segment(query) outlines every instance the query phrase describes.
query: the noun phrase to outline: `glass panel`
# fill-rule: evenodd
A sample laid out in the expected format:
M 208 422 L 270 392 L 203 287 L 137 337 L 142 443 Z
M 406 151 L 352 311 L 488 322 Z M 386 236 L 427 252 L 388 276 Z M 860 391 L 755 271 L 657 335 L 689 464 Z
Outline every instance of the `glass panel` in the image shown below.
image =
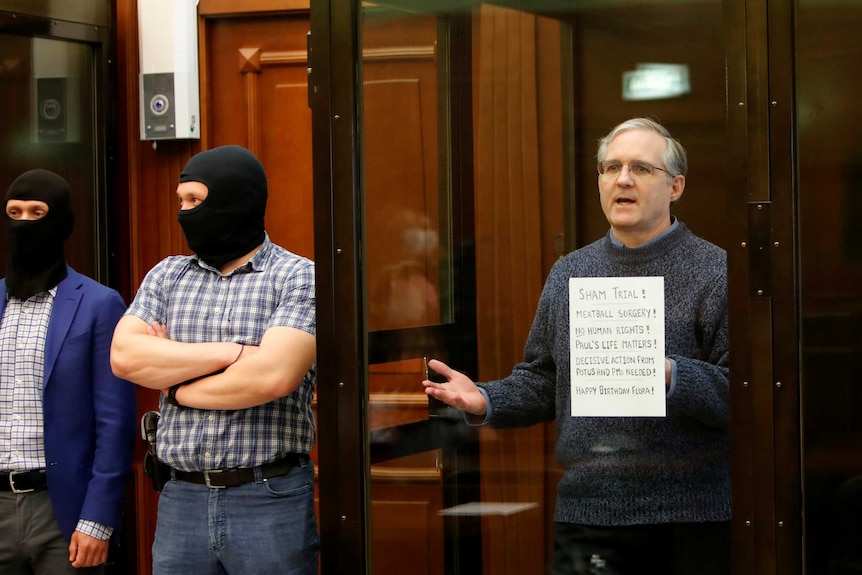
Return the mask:
M 413 80 L 400 79 L 406 64 L 372 59 L 401 45 L 400 54 L 446 51 L 446 38 L 440 18 L 364 3 L 362 28 L 366 247 L 369 331 L 445 323 L 452 305 L 475 305 L 478 372 L 469 376 L 483 382 L 505 377 L 520 360 L 546 278 L 555 262 L 568 251 L 600 239 L 609 229 L 598 202 L 595 162 L 595 142 L 616 124 L 635 115 L 659 118 L 689 151 L 688 192 L 673 212 L 697 234 L 723 247 L 727 245 L 724 191 L 724 143 L 725 133 L 724 68 L 720 0 L 693 3 L 587 2 L 565 11 L 554 1 L 554 18 L 536 13 L 543 3 L 507 1 L 505 7 L 490 3 L 473 6 L 471 55 L 472 78 L 453 78 L 454 82 L 471 81 L 473 109 L 474 212 L 477 295 L 476 302 L 440 302 L 440 318 L 434 318 L 433 306 L 419 303 L 391 305 L 397 314 L 384 313 L 392 296 L 374 296 L 381 281 L 387 294 L 396 285 L 403 301 L 428 301 L 424 296 L 408 297 L 410 291 L 390 278 L 404 258 L 404 229 L 421 228 L 438 233 L 437 247 L 423 233 L 422 281 L 443 294 L 450 250 L 446 233 L 449 207 L 446 152 L 445 95 L 437 92 L 447 86 L 445 66 L 410 63 Z M 557 486 L 564 472 L 555 459 L 556 425 L 547 423 L 520 429 L 480 429 L 478 458 L 456 489 L 468 490 L 480 482 L 463 507 L 447 500 L 447 451 L 462 444 L 457 437 L 442 450 L 417 450 L 414 461 L 372 465 L 371 520 L 375 575 L 399 572 L 394 557 L 420 538 L 427 546 L 415 551 L 428 573 L 445 573 L 449 555 L 462 553 L 469 540 L 481 556 L 481 572 L 490 575 L 540 575 L 550 571 Z M 421 396 L 421 364 L 417 359 L 370 367 L 369 378 L 372 435 L 409 443 L 412 439 L 395 426 L 417 421 Z M 394 493 L 381 483 L 390 466 L 406 475 L 395 482 L 404 488 L 410 468 L 443 471 L 425 487 Z M 729 462 L 688 493 L 702 494 L 706 483 L 729 505 Z M 651 470 L 675 469 L 675 463 L 649 452 L 640 454 Z M 477 534 L 447 520 L 455 515 L 475 517 Z M 630 469 L 606 477 L 616 485 L 631 482 Z M 411 509 L 410 528 L 399 531 L 398 524 Z M 429 97 L 436 117 L 423 121 Z M 400 394 L 406 406 L 385 398 L 388 393 Z M 724 428 L 714 432 L 719 444 L 728 438 Z M 700 518 L 698 504 L 684 511 Z M 727 457 L 726 447 L 718 446 L 718 460 Z M 447 519 L 431 521 L 437 512 Z
M 372 563 L 376 574 L 399 574 L 399 566 L 416 563 L 418 573 L 443 573 L 442 519 L 443 495 L 439 449 L 389 460 L 371 466 Z M 384 430 L 382 434 L 376 434 L 375 440 L 378 444 L 399 441 L 397 426 L 426 419 L 428 415 L 428 402 L 423 393 L 417 393 L 416 383 L 424 377 L 424 364 L 422 358 L 374 365 L 369 368 L 369 427 L 372 432 Z
M 448 142 L 445 57 L 440 57 L 439 35 L 445 36 L 445 22 L 432 13 L 420 13 L 384 3 L 363 2 L 361 16 L 363 136 L 363 168 L 367 313 L 367 332 L 392 331 L 399 340 L 427 334 L 427 327 L 453 322 L 452 290 L 447 286 L 452 276 L 449 161 L 445 151 Z M 413 571 L 430 575 L 445 573 L 444 532 L 444 483 L 441 450 L 429 447 L 436 442 L 433 431 L 420 426 L 429 418 L 429 404 L 419 382 L 425 377 L 423 357 L 369 365 L 368 377 L 368 412 L 372 461 L 384 460 L 371 466 L 370 513 L 372 570 L 377 575 L 402 573 L 406 564 Z M 414 434 L 402 426 L 419 422 Z
M 435 15 L 415 13 L 379 4 L 363 3 L 362 22 L 364 138 L 363 145 L 368 293 L 368 330 L 374 331 L 433 325 L 452 321 L 450 303 L 442 298 L 451 291 L 443 287 L 451 262 L 444 259 L 451 243 L 447 209 L 449 194 L 446 159 L 438 153 L 438 141 L 446 142 L 446 131 L 439 129 L 446 116 L 439 111 L 445 96 L 438 83 L 438 21 Z
M 569 26 L 553 19 L 483 3 L 475 13 L 473 31 L 473 72 L 477 301 L 478 381 L 489 381 L 509 375 L 514 365 L 523 359 L 524 345 L 547 272 L 564 250 L 566 192 L 572 172 L 566 150 L 572 150 L 573 134 L 566 122 L 573 107 Z M 556 485 L 562 474 L 554 459 L 554 424 L 542 424 L 520 429 L 483 429 L 479 432 L 482 516 L 483 574 L 534 575 L 549 573 Z
M 417 384 L 424 378 L 424 363 L 422 358 L 417 359 L 383 363 L 369 366 L 369 429 L 372 431 L 428 419 L 428 400 Z
M 862 165 L 862 112 L 858 105 L 859 76 L 862 71 L 862 4 L 857 2 L 827 3 L 810 0 L 799 0 L 796 22 L 797 48 L 798 205 L 801 285 L 803 461 L 806 572 L 810 575 L 862 572 L 862 433 L 862 406 L 860 326 L 862 321 L 862 236 L 859 172 Z
M 94 76 L 93 49 L 87 45 L 57 40 L 0 34 L 0 51 L 3 55 L 3 64 L 0 69 L 0 191 L 4 194 L 10 183 L 20 174 L 30 169 L 43 168 L 59 173 L 71 185 L 75 225 L 72 235 L 66 243 L 67 261 L 80 272 L 94 277 L 98 268 L 98 228 L 95 161 L 94 114 Z M 6 242 L 0 242 L 0 270 L 5 270 L 7 255 Z
M 373 573 L 378 574 L 398 575 L 407 572 L 419 575 L 441 575 L 445 572 L 443 531 L 444 517 L 442 511 L 444 506 L 441 471 L 436 463 L 440 456 L 438 450 L 391 460 L 371 467 L 371 515 L 373 520 L 371 533 Z
M 525 342 L 545 280 L 553 265 L 566 251 L 592 243 L 607 233 L 608 225 L 598 201 L 595 159 L 597 141 L 619 122 L 639 115 L 659 119 L 688 150 L 689 168 L 685 195 L 672 212 L 695 233 L 726 249 L 724 160 L 725 114 L 721 2 L 670 3 L 582 2 L 583 9 L 562 15 L 562 22 L 489 4 L 482 5 L 474 29 L 475 170 L 477 179 L 475 200 L 479 380 L 486 381 L 508 376 L 523 356 Z M 483 573 L 514 575 L 547 573 L 551 564 L 555 504 L 563 468 L 555 461 L 556 425 L 549 423 L 522 429 L 481 430 L 482 502 L 534 505 L 511 515 L 488 516 L 483 519 Z M 647 437 L 627 435 L 625 426 L 602 421 L 615 448 L 597 443 L 592 453 L 586 447 L 572 469 L 589 472 L 604 464 L 611 470 L 587 489 L 598 494 L 604 485 L 613 485 L 621 497 L 633 493 L 631 481 L 655 482 L 655 493 L 678 492 L 680 499 L 667 505 L 680 515 L 725 518 L 729 504 L 728 422 L 695 425 L 688 443 L 707 437 L 711 452 L 660 450 Z M 711 471 L 706 481 L 691 484 L 678 462 L 696 454 L 709 464 Z M 617 515 L 606 513 L 596 520 L 623 525 L 637 512 L 658 518 L 663 504 L 655 501 Z M 677 551 L 679 558 L 696 556 L 694 549 L 713 537 L 706 535 Z M 729 525 L 724 525 L 724 544 L 716 554 L 729 561 Z M 598 574 L 605 559 L 597 553 L 592 567 Z M 715 500 L 698 498 L 707 483 Z M 536 3 L 505 2 L 529 10 Z M 726 381 L 716 391 L 727 399 Z M 613 453 L 625 453 L 632 459 L 618 459 Z M 696 566 L 682 572 L 706 572 Z M 574 230 L 574 237 L 563 237 L 566 230 Z

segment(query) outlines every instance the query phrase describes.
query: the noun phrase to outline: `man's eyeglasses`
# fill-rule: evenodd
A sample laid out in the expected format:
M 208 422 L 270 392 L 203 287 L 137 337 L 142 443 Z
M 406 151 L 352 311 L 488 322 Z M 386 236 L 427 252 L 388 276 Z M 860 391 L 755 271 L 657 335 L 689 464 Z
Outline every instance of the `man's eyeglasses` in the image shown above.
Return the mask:
M 629 168 L 629 173 L 633 176 L 641 178 L 645 178 L 652 175 L 654 170 L 659 170 L 669 174 L 668 170 L 658 167 L 646 162 L 637 160 L 625 164 L 615 160 L 609 160 L 597 163 L 598 174 L 606 176 L 615 177 L 622 173 L 622 168 L 627 165 Z

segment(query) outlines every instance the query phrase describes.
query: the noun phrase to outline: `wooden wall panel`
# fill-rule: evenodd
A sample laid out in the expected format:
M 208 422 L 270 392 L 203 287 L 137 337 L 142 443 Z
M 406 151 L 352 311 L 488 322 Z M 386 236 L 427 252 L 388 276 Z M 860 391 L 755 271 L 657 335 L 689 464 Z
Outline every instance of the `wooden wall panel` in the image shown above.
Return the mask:
M 862 234 L 859 175 L 862 170 L 862 139 L 858 125 L 858 83 L 846 80 L 862 73 L 862 37 L 858 32 L 861 8 L 855 4 L 847 10 L 837 4 L 830 8 L 811 2 L 800 3 L 800 14 L 806 22 L 798 41 L 798 133 L 799 209 L 804 215 L 800 220 L 800 258 L 805 270 L 806 313 L 835 314 L 837 308 L 859 300 L 859 286 L 862 281 Z M 824 141 L 823 134 L 828 134 L 828 144 Z
M 204 120 L 213 145 L 233 143 L 248 147 L 259 157 L 267 171 L 269 194 L 266 223 L 268 232 L 274 242 L 300 255 L 313 258 L 311 126 L 311 114 L 307 104 L 307 78 L 306 35 L 309 26 L 307 14 L 289 16 L 206 19 L 207 66 L 209 115 Z
M 440 121 L 437 84 L 436 18 L 416 15 L 392 20 L 369 18 L 363 29 L 363 163 L 369 331 L 429 325 L 440 323 L 440 264 L 441 202 L 446 198 L 438 183 L 439 156 L 438 143 Z M 437 574 L 444 573 L 443 521 L 441 516 L 443 487 L 437 450 L 376 464 L 370 470 L 372 485 L 371 524 L 373 573 L 395 574 L 404 572 L 405 564 L 418 573 Z M 421 358 L 369 366 L 369 428 L 378 429 L 428 419 L 428 400 L 418 383 L 425 377 Z

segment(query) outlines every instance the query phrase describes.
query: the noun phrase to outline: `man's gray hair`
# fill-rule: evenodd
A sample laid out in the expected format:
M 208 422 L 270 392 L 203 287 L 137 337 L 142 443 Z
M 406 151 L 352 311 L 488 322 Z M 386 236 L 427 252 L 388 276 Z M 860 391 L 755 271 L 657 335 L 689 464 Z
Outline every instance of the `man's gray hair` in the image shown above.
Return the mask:
M 632 118 L 617 125 L 605 136 L 599 140 L 596 159 L 600 162 L 606 160 L 607 149 L 611 141 L 622 132 L 633 130 L 646 130 L 656 132 L 665 138 L 667 143 L 666 149 L 662 155 L 662 160 L 670 176 L 682 175 L 687 176 L 687 155 L 683 146 L 675 139 L 671 135 L 666 128 L 654 120 L 647 118 Z

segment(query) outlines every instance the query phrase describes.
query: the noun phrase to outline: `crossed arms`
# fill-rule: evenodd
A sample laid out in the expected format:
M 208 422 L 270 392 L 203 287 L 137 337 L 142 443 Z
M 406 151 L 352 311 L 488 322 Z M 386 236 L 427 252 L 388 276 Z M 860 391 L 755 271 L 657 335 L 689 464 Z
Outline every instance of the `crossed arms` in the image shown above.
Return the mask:
M 188 382 L 177 390 L 176 399 L 183 406 L 205 409 L 240 409 L 261 405 L 290 394 L 298 387 L 316 359 L 316 341 L 314 335 L 296 328 L 277 326 L 266 330 L 258 346 L 244 346 L 231 342 L 184 343 L 168 339 L 166 329 L 158 324 L 149 325 L 137 316 L 125 315 L 115 329 L 111 347 L 111 368 L 117 376 L 149 389 L 164 390 L 174 385 Z

